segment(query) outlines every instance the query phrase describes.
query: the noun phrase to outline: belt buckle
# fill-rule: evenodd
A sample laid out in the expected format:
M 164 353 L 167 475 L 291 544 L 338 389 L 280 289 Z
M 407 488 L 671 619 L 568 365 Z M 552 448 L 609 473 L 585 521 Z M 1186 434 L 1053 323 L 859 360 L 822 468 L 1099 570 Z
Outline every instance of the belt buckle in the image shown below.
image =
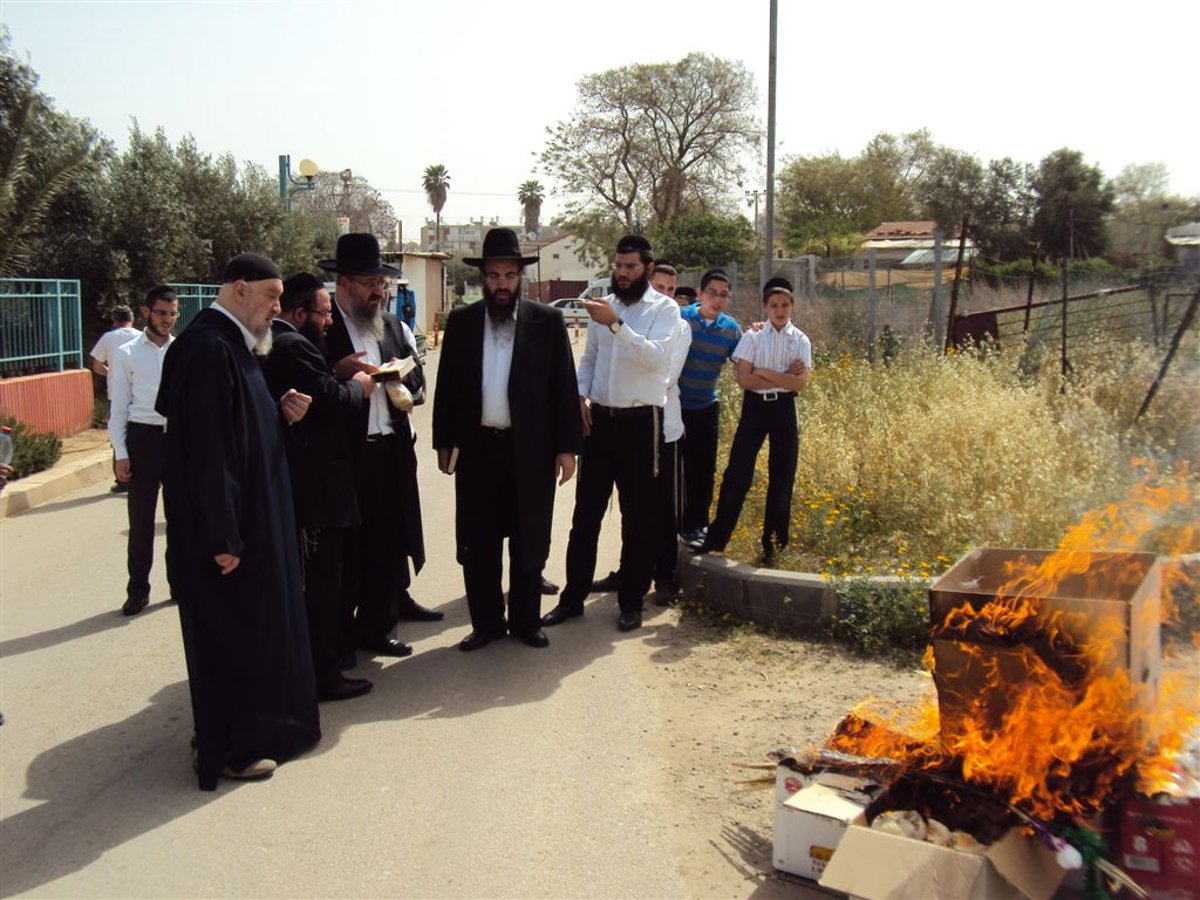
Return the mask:
M 770 402 L 778 400 L 778 391 L 769 391 L 761 394 L 763 401 Z

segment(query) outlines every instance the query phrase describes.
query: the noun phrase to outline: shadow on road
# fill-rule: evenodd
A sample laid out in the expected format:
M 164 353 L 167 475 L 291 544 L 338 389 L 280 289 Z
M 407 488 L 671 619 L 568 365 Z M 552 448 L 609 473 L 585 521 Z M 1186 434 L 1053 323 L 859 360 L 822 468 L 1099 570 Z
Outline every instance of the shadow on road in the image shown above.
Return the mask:
M 126 494 L 104 493 L 103 494 L 87 495 L 59 501 L 42 504 L 32 508 L 24 510 L 17 514 L 22 517 L 43 515 L 92 505 L 103 502 L 125 502 Z
M 60 626 L 52 629 L 18 638 L 0 641 L 0 657 L 11 657 L 52 647 L 59 644 L 94 635 L 111 629 L 132 626 L 135 618 L 122 616 L 119 603 L 110 611 L 106 611 L 79 621 Z M 168 602 L 152 604 L 136 617 L 139 621 L 161 610 L 172 608 Z

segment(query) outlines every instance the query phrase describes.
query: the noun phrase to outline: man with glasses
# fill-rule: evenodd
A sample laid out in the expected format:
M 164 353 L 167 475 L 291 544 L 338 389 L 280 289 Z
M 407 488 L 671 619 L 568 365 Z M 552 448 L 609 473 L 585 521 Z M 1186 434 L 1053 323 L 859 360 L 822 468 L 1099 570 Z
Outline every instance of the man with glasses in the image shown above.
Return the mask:
M 672 350 L 679 337 L 680 312 L 674 301 L 650 288 L 655 263 L 651 246 L 644 236 L 633 234 L 623 237 L 617 245 L 612 280 L 612 295 L 601 300 L 579 300 L 590 316 L 585 349 L 578 368 L 577 383 L 585 438 L 567 555 L 567 581 L 556 607 L 541 620 L 548 627 L 583 615 L 585 600 L 593 581 L 600 528 L 614 485 L 619 491 L 622 538 L 618 594 L 618 630 L 629 631 L 641 627 L 643 600 L 650 585 L 655 555 L 655 480 L 659 474 L 663 409 L 666 403 Z
M 337 380 L 323 354 L 326 334 L 332 320 L 332 299 L 320 279 L 304 272 L 285 279 L 280 300 L 281 312 L 272 325 L 274 343 L 263 368 L 273 395 L 281 396 L 291 387 L 313 398 L 305 418 L 291 427 L 286 449 L 298 530 L 303 551 L 301 564 L 309 634 L 318 700 L 327 701 L 345 700 L 367 693 L 373 685 L 366 679 L 345 678 L 340 671 L 341 590 L 346 529 L 360 523 L 348 434 L 350 421 L 360 412 L 376 387 L 370 375 L 355 371 L 348 380 Z
M 522 269 L 537 258 L 522 256 L 517 235 L 512 229 L 496 228 L 485 234 L 481 257 L 463 261 L 480 269 L 484 300 L 452 311 L 447 321 L 434 399 L 433 436 L 440 471 L 455 477 L 457 558 L 462 566 L 472 630 L 459 646 L 464 653 L 478 650 L 510 633 L 530 647 L 543 648 L 549 644 L 540 622 L 540 575 L 550 548 L 556 476 L 560 486 L 573 476 L 582 439 L 574 363 L 569 338 L 561 312 L 521 298 Z M 507 622 L 502 584 L 502 549 L 508 537 L 509 582 Z
M 679 380 L 680 400 L 686 437 L 684 448 L 685 497 L 681 529 L 686 542 L 701 542 L 707 531 L 713 496 L 719 434 L 720 408 L 716 387 L 722 368 L 732 357 L 743 332 L 736 321 L 725 313 L 731 298 L 731 281 L 723 269 L 713 268 L 703 273 L 698 304 L 682 308 L 682 320 L 691 328 L 691 343 Z
M 399 620 L 440 621 L 445 614 L 419 605 L 408 592 L 411 581 L 408 560 L 419 573 L 425 559 L 417 476 L 416 437 L 407 412 L 395 406 L 387 391 L 380 390 L 369 396 L 363 410 L 352 418 L 348 432 L 361 521 L 349 534 L 343 568 L 342 667 L 354 666 L 356 647 L 380 656 L 403 657 L 412 654 L 411 646 L 391 635 Z M 417 358 L 416 342 L 409 328 L 384 309 L 388 294 L 387 279 L 399 277 L 399 269 L 382 263 L 378 240 L 370 233 L 352 233 L 339 237 L 335 259 L 319 260 L 318 266 L 336 275 L 336 297 L 332 308 L 333 320 L 327 332 L 325 355 L 337 378 L 346 380 L 356 372 L 374 373 L 391 359 Z M 419 362 L 405 382 L 414 399 L 423 399 L 424 379 Z
M 149 575 L 152 567 L 156 512 L 164 464 L 166 419 L 155 410 L 164 356 L 173 339 L 172 330 L 178 315 L 178 298 L 170 287 L 158 285 L 148 291 L 140 309 L 146 325 L 142 333 L 112 353 L 108 369 L 110 406 L 108 432 L 114 453 L 117 481 L 128 486 L 128 531 L 127 554 L 128 582 L 122 612 L 125 616 L 137 615 L 149 604 Z

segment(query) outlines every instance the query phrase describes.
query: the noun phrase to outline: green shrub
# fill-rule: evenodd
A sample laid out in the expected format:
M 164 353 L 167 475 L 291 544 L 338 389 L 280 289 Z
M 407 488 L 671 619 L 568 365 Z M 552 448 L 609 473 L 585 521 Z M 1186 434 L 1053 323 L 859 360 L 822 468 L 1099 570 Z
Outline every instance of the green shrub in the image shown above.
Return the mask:
M 107 427 L 109 414 L 109 402 L 107 397 L 95 396 L 93 414 L 90 427 L 97 429 L 103 429 Z
M 830 586 L 838 598 L 838 612 L 826 624 L 827 635 L 862 655 L 912 661 L 926 649 L 929 636 L 929 614 L 927 588 L 924 582 L 915 580 L 886 583 L 864 577 L 833 579 Z
M 14 471 L 12 478 L 14 480 L 51 467 L 60 458 L 62 450 L 62 441 L 58 436 L 34 431 L 11 416 L 5 416 L 1 423 L 12 427 L 13 457 L 10 464 Z

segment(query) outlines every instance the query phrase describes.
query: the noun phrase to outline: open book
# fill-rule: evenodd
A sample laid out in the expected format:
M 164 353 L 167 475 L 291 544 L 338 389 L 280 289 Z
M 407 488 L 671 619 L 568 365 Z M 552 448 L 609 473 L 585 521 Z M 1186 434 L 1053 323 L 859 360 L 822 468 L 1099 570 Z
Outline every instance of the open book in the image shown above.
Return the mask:
M 402 359 L 393 358 L 376 369 L 371 376 L 374 380 L 383 382 L 399 380 L 408 375 L 416 367 L 416 360 L 412 357 L 406 357 Z

